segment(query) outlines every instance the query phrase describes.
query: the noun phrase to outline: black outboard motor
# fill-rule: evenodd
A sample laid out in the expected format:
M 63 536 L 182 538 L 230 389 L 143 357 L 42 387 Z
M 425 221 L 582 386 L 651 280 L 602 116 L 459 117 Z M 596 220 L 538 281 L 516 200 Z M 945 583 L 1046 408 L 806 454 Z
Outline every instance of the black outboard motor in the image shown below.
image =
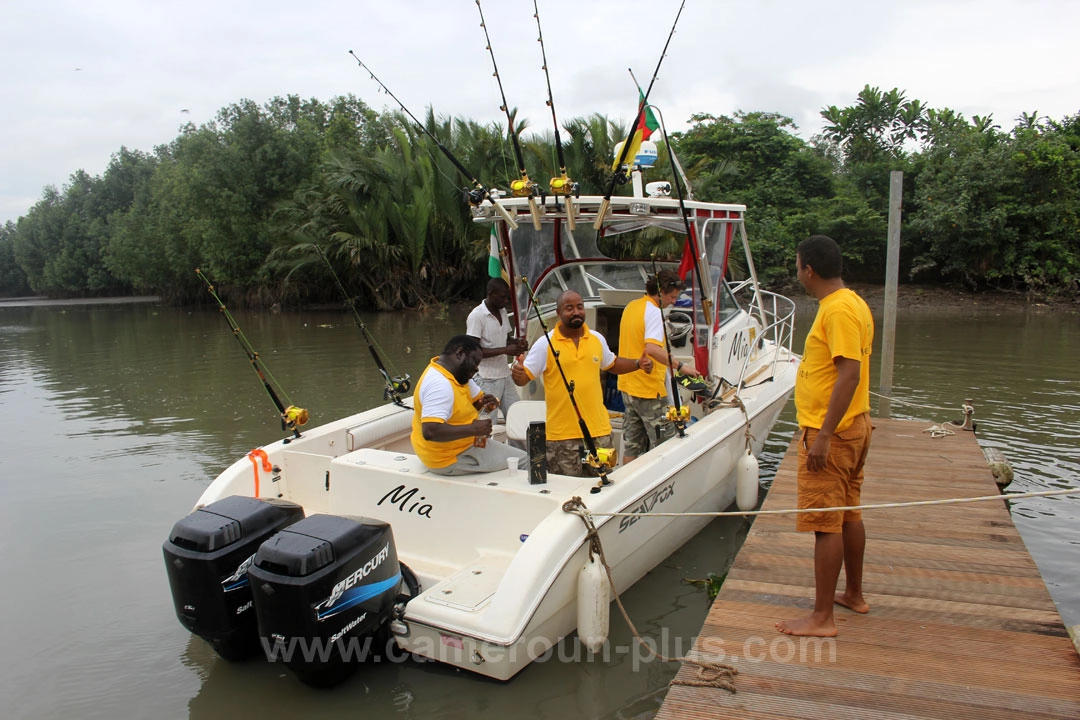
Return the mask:
M 261 636 L 266 640 L 268 660 L 283 660 L 304 683 L 317 687 L 331 687 L 348 677 L 362 660 L 381 654 L 389 637 L 388 625 L 403 581 L 390 524 L 370 518 L 314 515 L 283 530 L 260 547 L 248 572 Z
M 281 529 L 304 518 L 303 506 L 283 500 L 230 496 L 199 509 L 176 523 L 163 547 L 166 567 L 177 617 L 188 630 L 208 641 L 219 655 L 229 660 L 240 660 L 255 654 L 260 648 L 257 625 L 247 573 L 258 547 Z

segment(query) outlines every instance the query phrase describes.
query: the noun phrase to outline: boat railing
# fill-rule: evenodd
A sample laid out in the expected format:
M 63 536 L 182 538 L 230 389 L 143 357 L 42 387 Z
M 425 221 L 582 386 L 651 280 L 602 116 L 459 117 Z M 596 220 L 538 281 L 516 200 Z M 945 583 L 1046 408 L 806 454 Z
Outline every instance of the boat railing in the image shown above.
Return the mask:
M 764 374 L 770 379 L 774 374 L 776 365 L 780 362 L 786 362 L 792 355 L 794 336 L 795 302 L 788 297 L 755 287 L 751 281 L 745 281 L 732 286 L 732 292 L 738 298 L 741 291 L 751 291 L 746 307 L 749 314 L 761 323 L 759 342 L 764 343 L 760 346 L 768 354 L 764 357 L 749 353 L 744 357 L 736 385 L 736 392 L 741 391 L 745 385 L 751 363 L 755 366 L 755 377 L 767 370 Z

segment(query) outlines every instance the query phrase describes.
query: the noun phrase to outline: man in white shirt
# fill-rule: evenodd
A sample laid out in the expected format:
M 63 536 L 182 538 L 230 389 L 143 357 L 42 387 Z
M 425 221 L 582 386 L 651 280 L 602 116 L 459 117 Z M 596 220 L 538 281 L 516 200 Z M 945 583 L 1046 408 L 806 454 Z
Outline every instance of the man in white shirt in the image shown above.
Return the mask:
M 482 355 L 476 380 L 482 391 L 496 397 L 505 417 L 511 405 L 521 397 L 511 378 L 508 359 L 525 352 L 528 348 L 524 339 L 515 339 L 506 309 L 511 303 L 510 287 L 502 278 L 493 278 L 488 282 L 486 299 L 469 313 L 466 325 L 466 333 L 480 339 Z M 490 414 L 493 418 L 498 414 L 496 409 Z

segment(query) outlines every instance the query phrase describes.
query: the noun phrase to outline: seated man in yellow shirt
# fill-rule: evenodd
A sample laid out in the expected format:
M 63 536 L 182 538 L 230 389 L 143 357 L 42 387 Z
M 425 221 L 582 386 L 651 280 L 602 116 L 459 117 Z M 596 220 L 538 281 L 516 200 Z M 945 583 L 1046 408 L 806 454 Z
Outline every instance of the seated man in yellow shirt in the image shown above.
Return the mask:
M 414 451 L 431 472 L 447 476 L 489 472 L 507 468 L 510 458 L 517 458 L 519 468 L 527 454 L 523 451 L 489 438 L 492 430 L 491 418 L 478 419 L 479 408 L 495 409 L 497 401 L 494 395 L 483 393 L 472 379 L 476 372 L 483 352 L 478 338 L 460 334 L 450 339 L 439 356 L 433 358 L 419 379 L 413 398 L 414 410 L 411 439 Z
M 590 435 L 598 448 L 613 448 L 610 419 L 604 404 L 600 371 L 622 374 L 641 370 L 651 373 L 653 360 L 646 353 L 637 359 L 616 357 L 601 334 L 591 330 L 585 323 L 585 308 L 581 295 L 568 289 L 558 297 L 556 311 L 560 321 L 550 333 L 550 346 L 546 338 L 540 338 L 533 345 L 523 362 L 514 362 L 512 376 L 516 385 L 522 386 L 542 375 L 545 389 L 546 412 L 547 461 L 549 472 L 580 477 L 593 473 L 582 461 L 583 433 L 566 385 L 559 370 L 560 364 L 567 381 L 573 385 L 576 403 Z M 558 352 L 558 366 L 552 353 Z

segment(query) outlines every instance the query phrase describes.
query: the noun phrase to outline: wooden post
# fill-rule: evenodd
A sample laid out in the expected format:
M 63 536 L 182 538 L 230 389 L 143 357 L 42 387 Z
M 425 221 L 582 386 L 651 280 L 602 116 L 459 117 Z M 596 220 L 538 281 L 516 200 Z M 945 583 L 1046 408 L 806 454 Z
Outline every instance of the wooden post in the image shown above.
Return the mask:
M 890 418 L 893 375 L 899 263 L 903 176 L 903 171 L 892 171 L 890 175 L 890 188 L 884 308 L 884 319 L 882 333 L 882 352 L 880 384 L 880 394 L 884 397 L 880 399 L 878 415 L 883 418 Z

